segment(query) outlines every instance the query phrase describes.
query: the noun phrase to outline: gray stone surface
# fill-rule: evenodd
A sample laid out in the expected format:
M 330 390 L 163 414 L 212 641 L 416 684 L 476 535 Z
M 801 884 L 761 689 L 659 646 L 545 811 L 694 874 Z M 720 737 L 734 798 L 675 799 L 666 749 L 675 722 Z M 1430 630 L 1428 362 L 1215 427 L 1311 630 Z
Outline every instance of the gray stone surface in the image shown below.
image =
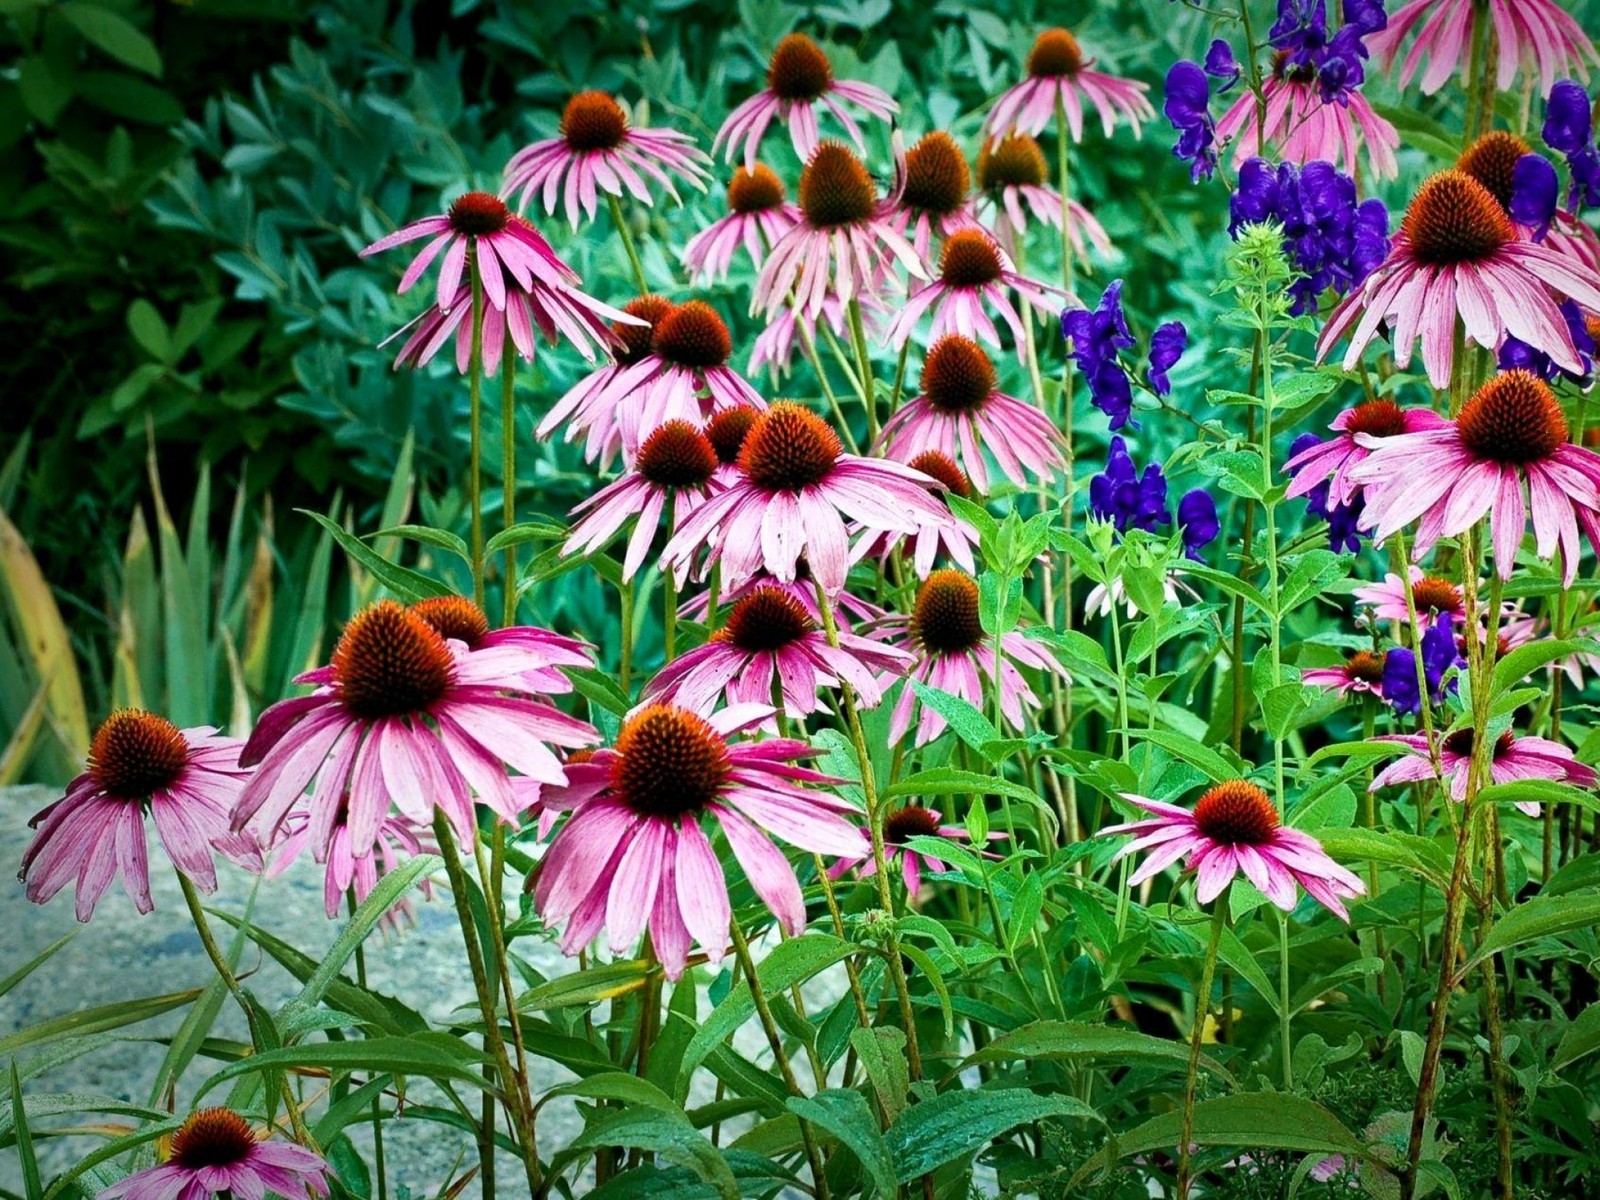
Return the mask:
M 0 1000 L 0 1038 L 62 1013 L 200 986 L 212 979 L 212 969 L 189 920 L 178 885 L 151 832 L 152 914 L 140 918 L 118 883 L 104 897 L 91 924 L 77 925 L 69 890 L 42 908 L 28 903 L 14 873 L 29 836 L 27 817 L 55 797 L 46 788 L 0 790 L 0 925 L 0 979 L 67 933 L 77 935 L 49 962 Z M 366 955 L 369 986 L 402 999 L 436 1022 L 475 1000 L 449 894 L 437 891 L 432 903 L 417 898 L 414 926 L 368 940 Z M 28 1084 L 26 1091 L 91 1092 L 146 1103 L 165 1050 L 159 1043 L 129 1039 L 50 1069 Z M 437 1194 L 459 1159 L 464 1170 L 476 1161 L 470 1138 L 433 1122 L 388 1122 L 385 1135 L 391 1196 L 401 1184 L 418 1196 Z M 255 922 L 308 954 L 318 954 L 332 941 L 341 925 L 323 916 L 321 870 L 307 859 L 261 886 Z M 249 946 L 241 965 L 249 987 L 271 1011 L 299 990 L 292 976 Z M 219 860 L 220 887 L 206 904 L 241 914 L 256 880 Z M 38 1149 L 47 1178 L 100 1142 L 88 1137 L 47 1138 Z M 573 1135 L 578 1123 L 571 1107 L 551 1103 L 540 1125 L 540 1142 L 552 1147 Z M 543 972 L 558 973 L 572 969 L 553 946 L 523 940 L 517 950 Z M 218 1066 L 201 1059 L 186 1074 L 176 1096 L 180 1111 L 190 1103 L 197 1085 Z M 173 1033 L 183 1019 L 181 1011 L 129 1028 L 130 1039 Z M 535 1094 L 570 1077 L 563 1069 L 535 1059 L 529 1070 Z M 219 1035 L 244 1040 L 247 1028 L 235 1005 L 225 1004 L 216 1029 Z M 19 1166 L 14 1151 L 0 1151 L 0 1184 L 20 1188 Z M 520 1180 L 521 1167 L 509 1157 L 500 1166 L 503 1181 Z M 371 1135 L 365 1126 L 351 1134 L 365 1150 Z M 518 1190 L 504 1185 L 501 1195 L 516 1195 Z M 219 941 L 231 932 L 218 923 Z M 478 1195 L 473 1184 L 462 1195 Z

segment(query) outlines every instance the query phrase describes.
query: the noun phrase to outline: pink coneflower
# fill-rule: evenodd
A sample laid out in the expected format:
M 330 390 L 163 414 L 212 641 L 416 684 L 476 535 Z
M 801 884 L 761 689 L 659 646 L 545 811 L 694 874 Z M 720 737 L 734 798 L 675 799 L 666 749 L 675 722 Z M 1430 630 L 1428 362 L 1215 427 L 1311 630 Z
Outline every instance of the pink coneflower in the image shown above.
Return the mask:
M 446 214 L 416 221 L 367 246 L 360 253 L 362 258 L 423 238 L 431 238 L 405 270 L 397 292 L 403 294 L 416 283 L 440 252 L 444 252 L 436 289 L 436 305 L 444 310 L 463 301 L 461 284 L 467 269 L 469 251 L 475 257 L 485 296 L 492 307 L 504 310 L 507 304 L 507 276 L 526 293 L 539 287 L 575 289 L 580 278 L 559 258 L 544 237 L 527 222 L 516 217 L 499 197 L 487 192 L 468 192 L 452 202 Z
M 1397 152 L 1401 138 L 1393 125 L 1378 114 L 1358 91 L 1346 90 L 1337 101 L 1325 101 L 1314 69 L 1290 67 L 1288 51 L 1277 51 L 1272 72 L 1262 82 L 1265 116 L 1259 120 L 1256 95 L 1245 91 L 1216 123 L 1216 135 L 1219 143 L 1234 143 L 1234 166 L 1262 154 L 1299 165 L 1322 160 L 1349 174 L 1358 173 L 1360 149 L 1364 143 L 1370 168 L 1376 179 L 1398 176 Z
M 1058 307 L 1061 290 L 1030 279 L 1017 272 L 1010 258 L 990 234 L 975 226 L 952 233 L 944 242 L 936 278 L 910 295 L 891 325 L 886 338 L 897 347 L 905 343 L 926 311 L 934 309 L 930 337 L 937 338 L 949 332 L 979 338 L 998 348 L 1000 336 L 987 309 L 992 308 L 1010 327 L 1020 359 L 1025 353 L 1026 332 L 1023 324 L 1036 306 L 1041 312 Z M 1014 289 L 1023 302 L 1024 315 L 1019 315 L 1007 292 Z
M 1066 676 L 1063 668 L 1042 643 L 1026 638 L 1019 630 L 1001 634 L 998 657 L 989 634 L 984 632 L 979 615 L 979 588 L 973 577 L 961 571 L 947 568 L 932 572 L 920 586 L 910 618 L 903 618 L 907 647 L 919 655 L 911 676 L 934 688 L 957 696 L 980 708 L 984 706 L 983 679 L 999 689 L 1000 711 L 1013 728 L 1024 729 L 1025 708 L 1039 708 L 1040 701 L 1018 669 L 1018 664 Z M 890 720 L 889 743 L 898 743 L 909 729 L 916 695 L 909 682 L 902 690 Z M 919 747 L 937 738 L 947 726 L 942 714 L 923 704 L 914 744 Z
M 788 373 L 797 345 L 809 341 L 815 347 L 819 327 L 824 326 L 845 343 L 851 336 L 848 314 L 844 305 L 834 295 L 828 295 L 817 314 L 809 314 L 790 307 L 783 307 L 769 317 L 768 324 L 753 341 L 748 371 L 752 376 L 766 366 L 778 377 Z M 881 332 L 885 306 L 873 296 L 864 295 L 855 297 L 863 319 L 863 329 L 869 338 L 877 338 Z
M 1030 211 L 1034 219 L 1060 230 L 1065 219 L 1066 229 L 1075 256 L 1084 258 L 1090 245 L 1104 255 L 1111 251 L 1112 243 L 1102 224 L 1081 204 L 1069 198 L 1064 207 L 1059 193 L 1048 185 L 1048 168 L 1043 152 L 1035 139 L 1026 133 L 1013 132 L 994 140 L 986 140 L 980 149 L 977 171 L 980 215 L 987 209 L 993 210 L 993 229 L 1012 254 L 1025 234 Z
M 579 554 L 586 557 L 603 548 L 630 519 L 634 522 L 622 568 L 622 581 L 631 581 L 645 561 L 664 511 L 668 514 L 669 529 L 674 528 L 707 497 L 719 464 L 717 452 L 707 436 L 686 420 L 670 420 L 656 428 L 641 445 L 630 472 L 573 508 L 571 516 L 579 518 L 562 550 L 564 555 Z
M 991 454 L 1005 476 L 1020 487 L 1031 479 L 1049 480 L 1064 467 L 1061 436 L 1043 413 L 1021 400 L 999 393 L 995 369 L 986 352 L 970 337 L 952 333 L 935 342 L 925 358 L 919 395 L 894 413 L 882 430 L 879 446 L 886 454 L 906 462 L 927 451 L 936 451 L 958 463 L 981 493 L 989 490 L 986 456 Z
M 719 605 L 725 608 L 762 588 L 774 588 L 782 591 L 802 606 L 813 621 L 821 625 L 824 619 L 807 562 L 803 557 L 798 564 L 795 580 L 785 581 L 760 573 L 718 597 Z M 882 608 L 848 591 L 843 591 L 832 598 L 837 626 L 841 632 L 850 632 L 853 621 L 870 626 L 882 621 L 887 614 Z M 684 619 L 705 623 L 709 615 L 710 592 L 703 591 L 688 598 L 680 605 L 679 616 Z
M 935 131 L 927 134 L 911 147 L 906 156 L 905 181 L 896 215 L 897 227 L 903 233 L 908 225 L 913 227 L 912 242 L 920 258 L 928 260 L 934 233 L 944 236 L 975 224 L 970 196 L 970 171 L 964 154 L 949 133 Z
M 552 215 L 561 204 L 575 229 L 582 213 L 594 219 L 599 192 L 621 198 L 625 192 L 644 205 L 653 204 L 644 176 L 649 176 L 677 202 L 679 198 L 672 175 L 704 191 L 710 159 L 694 146 L 692 139 L 676 130 L 632 128 L 626 110 L 607 92 L 591 90 L 575 94 L 565 106 L 558 137 L 535 142 L 516 153 L 507 165 L 502 189 L 506 194 L 521 191 L 519 207 L 525 210 L 534 191 L 540 192 L 543 209 Z
M 347 896 L 353 895 L 358 905 L 370 895 L 378 880 L 418 854 L 438 852 L 431 842 L 431 831 L 400 815 L 390 814 L 381 821 L 376 840 L 370 852 L 357 858 L 351 851 L 348 822 L 337 818 L 325 846 L 314 853 L 315 859 L 324 862 L 324 905 L 327 918 L 336 919 L 345 908 Z M 311 844 L 313 829 L 311 813 L 296 810 L 287 815 L 281 828 L 282 836 L 263 875 L 270 879 L 282 874 Z M 383 919 L 398 925 L 397 914 L 410 915 L 410 908 L 403 896 Z M 431 895 L 431 886 L 425 878 L 420 887 Z
M 1343 365 L 1352 370 L 1383 322 L 1391 322 L 1396 365 L 1407 368 L 1419 334 L 1429 380 L 1440 390 L 1449 386 L 1454 364 L 1454 341 L 1458 314 L 1468 337 L 1489 350 L 1496 349 L 1505 331 L 1546 354 L 1560 367 L 1580 374 L 1583 368 L 1558 304 L 1561 297 L 1571 298 L 1586 308 L 1600 309 L 1600 277 L 1585 273 L 1567 257 L 1541 244 L 1519 239 L 1508 216 L 1485 186 L 1459 170 L 1446 170 L 1426 180 L 1410 204 L 1388 258 L 1335 308 L 1317 343 L 1319 361 L 1338 340 L 1353 329 Z
M 1413 602 L 1419 621 L 1427 623 L 1431 614 L 1449 613 L 1457 624 L 1465 621 L 1465 608 L 1462 590 L 1459 585 L 1445 578 L 1425 575 L 1420 568 L 1411 565 L 1408 569 L 1411 577 Z M 1404 580 L 1398 574 L 1388 573 L 1382 583 L 1365 585 L 1354 590 L 1355 602 L 1370 607 L 1373 619 L 1403 622 L 1409 621 Z
M 1404 746 L 1406 753 L 1375 777 L 1368 790 L 1438 779 L 1449 784 L 1450 797 L 1459 803 L 1465 799 L 1476 732 L 1470 727 L 1453 731 L 1439 742 L 1440 775 L 1435 776 L 1425 735 L 1380 735 L 1372 740 Z M 1573 750 L 1546 738 L 1513 735 L 1509 730 L 1497 738 L 1491 751 L 1490 778 L 1493 785 L 1528 779 L 1562 782 L 1585 788 L 1595 787 L 1597 779 L 1595 770 L 1576 761 Z M 1539 816 L 1540 808 L 1536 801 L 1518 801 L 1516 807 L 1528 816 Z
M 886 864 L 900 863 L 902 877 L 909 897 L 915 899 L 923 889 L 923 871 L 942 873 L 949 869 L 942 860 L 908 847 L 906 843 L 913 837 L 943 838 L 955 842 L 971 841 L 965 827 L 941 824 L 941 811 L 914 804 L 907 804 L 890 813 L 885 820 L 883 839 Z M 855 857 L 839 859 L 828 869 L 829 878 L 837 879 L 854 869 L 864 879 L 877 873 L 869 839 L 863 830 L 863 845 Z M 988 837 L 997 841 L 1005 835 L 994 831 Z
M 1284 912 L 1292 912 L 1298 900 L 1297 884 L 1342 920 L 1350 920 L 1343 900 L 1365 895 L 1365 887 L 1359 878 L 1336 863 L 1313 837 L 1283 825 L 1271 800 L 1262 789 L 1245 780 L 1232 780 L 1210 787 L 1191 810 L 1125 792 L 1121 798 L 1154 816 L 1101 829 L 1099 836 L 1138 834 L 1117 852 L 1115 860 L 1144 849 L 1150 852 L 1128 880 L 1135 887 L 1181 859 L 1186 859 L 1185 868 L 1196 872 L 1196 901 L 1210 904 L 1241 871 L 1253 886 Z
M 589 362 L 621 345 L 609 322 L 632 324 L 638 320 L 567 285 L 534 282 L 533 290 L 525 290 L 513 280 L 507 287 L 504 306 L 485 305 L 482 324 L 482 363 L 485 374 L 496 375 L 509 336 L 510 346 L 528 363 L 535 358 L 535 329 L 549 345 L 564 337 Z M 471 288 L 462 284 L 448 309 L 435 303 L 380 343 L 380 348 L 407 334 L 394 365 L 419 368 L 429 363 L 453 337 L 457 370 L 464 374 L 470 369 L 473 337 Z
M 243 1200 L 270 1192 L 290 1200 L 304 1200 L 329 1194 L 327 1161 L 295 1143 L 259 1138 L 246 1119 L 228 1108 L 215 1107 L 193 1111 L 172 1136 L 170 1154 L 164 1162 L 133 1174 L 100 1191 L 96 1200 L 197 1200 L 222 1195 Z
M 1138 138 L 1141 122 L 1154 116 L 1154 109 L 1146 98 L 1147 84 L 1092 70 L 1094 59 L 1085 58 L 1077 38 L 1064 28 L 1044 30 L 1037 38 L 1026 61 L 1027 79 L 1005 92 L 994 105 L 984 123 L 985 134 L 990 137 L 1016 130 L 1036 136 L 1047 127 L 1060 104 L 1074 141 L 1082 140 L 1084 101 L 1094 106 L 1099 114 L 1105 134 L 1109 137 L 1119 116 L 1125 118 Z
M 874 295 L 890 276 L 896 260 L 915 278 L 927 278 L 921 258 L 895 227 L 894 214 L 904 182 L 903 163 L 897 163 L 896 180 L 887 199 L 879 201 L 876 185 L 859 158 L 842 143 L 831 141 L 821 143 L 806 161 L 799 182 L 800 221 L 775 244 L 757 280 L 751 308 L 770 318 L 790 304 L 814 321 L 830 296 L 846 306 L 853 298 Z
M 736 481 L 739 477 L 738 463 L 746 438 L 763 411 L 750 406 L 737 406 L 715 413 L 707 423 L 703 432 L 713 449 L 717 460 L 713 475 L 713 485 L 720 489 Z
M 621 400 L 627 398 L 613 387 L 618 379 L 651 354 L 656 326 L 676 307 L 669 301 L 657 295 L 644 295 L 631 300 L 622 308 L 631 323 L 614 322 L 611 330 L 618 348 L 612 362 L 591 373 L 567 391 L 538 425 L 535 436 L 545 440 L 560 426 L 566 425 L 565 441 L 572 442 L 581 434 L 586 435 L 585 459 L 607 468 L 622 446 Z
M 590 402 L 598 411 L 614 410 L 625 455 L 631 459 L 649 433 L 670 421 L 685 421 L 699 428 L 717 411 L 742 406 L 764 409 L 767 401 L 727 363 L 732 353 L 732 339 L 727 326 L 715 309 L 700 300 L 673 307 L 654 321 L 650 352 L 622 371 L 618 372 Z
M 704 276 L 709 282 L 727 278 L 735 251 L 742 245 L 754 266 L 760 269 L 769 248 L 800 220 L 799 206 L 787 201 L 783 183 L 766 165 L 757 163 L 753 168 L 738 167 L 728 185 L 726 199 L 728 214 L 691 238 L 684 249 L 683 260 L 693 280 Z
M 827 55 L 813 39 L 802 33 L 790 33 L 780 40 L 768 64 L 766 89 L 741 103 L 732 111 L 713 139 L 713 154 L 726 143 L 727 161 L 734 160 L 742 142 L 746 167 L 754 167 L 760 142 L 774 118 L 787 123 L 796 154 L 803 160 L 811 156 L 818 146 L 819 133 L 816 108 L 819 103 L 836 118 L 858 149 L 864 149 L 861 131 L 846 105 L 852 104 L 887 122 L 900 110 L 896 102 L 883 90 L 866 83 L 836 79 Z
M 1486 0 L 1499 50 L 1496 72 L 1496 91 L 1510 92 L 1519 67 L 1536 66 L 1540 76 L 1539 94 L 1546 95 L 1559 76 L 1571 75 L 1587 79 L 1587 63 L 1596 59 L 1594 46 L 1575 19 L 1554 0 Z M 1367 45 L 1386 69 L 1399 59 L 1401 46 L 1414 30 L 1419 34 L 1405 56 L 1399 74 L 1399 86 L 1406 87 L 1416 75 L 1424 54 L 1430 60 L 1420 82 L 1423 93 L 1434 94 L 1458 70 L 1466 84 L 1476 30 L 1478 0 L 1413 0 L 1389 17 L 1386 28 L 1367 37 Z
M 820 621 L 786 589 L 767 583 L 747 592 L 732 604 L 725 621 L 706 644 L 681 655 L 663 667 L 645 688 L 644 698 L 672 703 L 699 712 L 709 712 L 719 696 L 729 705 L 780 703 L 789 717 L 802 718 L 823 708 L 818 699 L 819 689 L 851 685 L 863 707 L 874 707 L 883 700 L 884 673 L 901 674 L 911 665 L 911 655 L 881 642 L 840 632 L 838 648 L 830 646 Z
M 1348 477 L 1348 470 L 1368 457 L 1372 450 L 1360 440 L 1362 435 L 1378 439 L 1442 427 L 1447 421 L 1429 408 L 1403 409 L 1392 400 L 1380 399 L 1364 402 L 1341 412 L 1329 426 L 1339 435 L 1310 447 L 1285 462 L 1284 472 L 1293 476 L 1287 490 L 1288 497 L 1305 496 L 1325 480 L 1329 481 L 1329 502 L 1349 505 L 1360 490 Z
M 235 830 L 248 825 L 270 836 L 311 784 L 312 848 L 325 851 L 336 822 L 348 821 L 351 854 L 359 858 L 371 852 L 392 802 L 408 819 L 426 824 L 440 808 L 465 842 L 475 835 L 474 796 L 508 822 L 515 822 L 522 807 L 505 774 L 506 763 L 543 784 L 564 782 L 562 765 L 549 746 L 576 747 L 594 743 L 594 728 L 522 693 L 525 659 L 469 651 L 459 642 L 447 641 L 431 624 L 392 601 L 381 601 L 355 614 L 345 627 L 330 664 L 297 677 L 296 682 L 316 685 L 312 695 L 281 701 L 264 711 L 239 760 L 246 766 L 260 765 L 241 795 L 232 819 Z
M 86 923 L 120 869 L 124 889 L 141 915 L 152 911 L 145 820 L 146 812 L 153 818 L 160 841 L 176 868 L 203 891 L 215 891 L 214 850 L 252 869 L 260 869 L 260 851 L 253 840 L 229 834 L 229 815 L 249 773 L 239 767 L 240 740 L 219 736 L 213 727 L 178 728 L 160 716 L 127 708 L 112 713 L 94 734 L 85 771 L 71 781 L 64 796 L 36 814 L 28 823 L 37 830 L 22 856 L 20 875 L 28 900 L 42 905 L 73 881 L 76 919 Z
M 852 556 L 854 562 L 874 557 L 885 558 L 898 547 L 909 543 L 914 571 L 918 578 L 926 579 L 941 555 L 971 574 L 976 571 L 974 551 L 979 545 L 979 533 L 965 520 L 950 520 L 944 524 L 921 524 L 916 534 L 909 537 L 896 532 L 886 532 L 858 538 Z M 930 449 L 911 457 L 907 465 L 942 485 L 947 494 L 969 500 L 978 494 L 971 480 L 946 453 Z
M 1342 696 L 1348 696 L 1352 693 L 1373 695 L 1378 701 L 1383 699 L 1382 685 L 1384 666 L 1383 655 L 1369 651 L 1356 651 L 1347 656 L 1346 663 L 1333 667 L 1307 669 L 1300 674 L 1302 683 L 1335 691 Z
M 766 834 L 772 834 L 804 850 L 831 855 L 855 852 L 860 844 L 851 806 L 830 793 L 800 784 L 836 784 L 837 780 L 794 764 L 815 752 L 800 740 L 730 741 L 730 737 L 765 722 L 773 711 L 767 706 L 741 706 L 704 717 L 670 704 L 640 706 L 626 719 L 612 749 L 598 750 L 588 762 L 569 764 L 569 784 L 543 790 L 546 808 L 572 812 L 542 859 L 534 901 L 548 925 L 566 924 L 560 945 L 572 955 L 606 928 L 613 953 L 627 952 L 646 928 L 668 979 L 678 980 L 685 968 L 691 943 L 696 941 L 714 964 L 724 957 L 731 914 L 725 875 L 700 821 L 708 815 L 720 829 L 754 890 L 790 936 L 799 935 L 806 922 L 804 898 L 791 865 Z
M 1600 454 L 1568 443 L 1569 430 L 1562 408 L 1546 382 L 1520 369 L 1496 375 L 1464 404 L 1457 419 L 1438 428 L 1373 442 L 1373 455 L 1350 471 L 1351 479 L 1364 487 L 1365 508 L 1361 521 L 1381 541 L 1419 518 L 1413 556 L 1420 558 L 1442 537 L 1458 536 L 1487 514 L 1490 520 L 1496 565 L 1502 580 L 1510 577 L 1531 509 L 1538 557 L 1548 560 L 1560 545 L 1569 587 L 1578 570 L 1580 524 L 1592 544 L 1600 544 Z
M 539 694 L 552 694 L 570 691 L 570 683 L 562 669 L 593 667 L 592 649 L 580 640 L 537 627 L 519 626 L 491 629 L 486 614 L 470 599 L 454 595 L 427 598 L 412 604 L 409 611 L 433 628 L 441 637 L 461 643 L 479 665 L 490 660 L 496 670 L 517 676 L 519 690 Z
M 724 585 L 734 588 L 761 569 L 783 581 L 794 580 L 800 555 L 805 553 L 818 584 L 830 595 L 843 588 L 850 566 L 846 516 L 867 530 L 916 533 L 921 525 L 948 523 L 952 518 L 930 490 L 935 481 L 900 463 L 844 453 L 838 436 L 819 416 L 792 402 L 779 401 L 758 419 L 744 439 L 739 465 L 742 477 L 706 502 L 684 522 L 663 553 L 663 564 L 685 563 L 703 548 L 722 564 Z

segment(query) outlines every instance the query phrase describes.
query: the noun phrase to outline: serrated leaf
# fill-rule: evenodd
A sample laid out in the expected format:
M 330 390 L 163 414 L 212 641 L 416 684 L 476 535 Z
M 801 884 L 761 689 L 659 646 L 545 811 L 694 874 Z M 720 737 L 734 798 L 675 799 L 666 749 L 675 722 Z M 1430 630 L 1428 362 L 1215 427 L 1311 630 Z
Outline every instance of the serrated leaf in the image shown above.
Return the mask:
M 885 1135 L 896 1166 L 896 1178 L 903 1184 L 950 1163 L 971 1157 L 998 1137 L 1021 1125 L 1053 1117 L 1080 1118 L 1103 1121 L 1098 1112 L 1078 1099 L 1062 1095 L 1042 1095 L 1025 1088 L 987 1087 L 949 1091 L 907 1109 Z

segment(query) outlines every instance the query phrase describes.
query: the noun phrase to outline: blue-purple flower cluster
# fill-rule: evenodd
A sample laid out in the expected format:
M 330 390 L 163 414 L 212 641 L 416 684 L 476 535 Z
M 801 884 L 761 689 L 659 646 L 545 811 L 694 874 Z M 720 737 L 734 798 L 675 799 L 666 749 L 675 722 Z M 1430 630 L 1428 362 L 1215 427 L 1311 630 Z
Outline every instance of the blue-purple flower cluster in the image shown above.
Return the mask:
M 1238 82 L 1242 73 L 1229 44 L 1222 38 L 1211 43 L 1203 66 L 1190 60 L 1179 60 L 1170 68 L 1165 81 L 1164 113 L 1179 135 L 1172 154 L 1190 164 L 1192 182 L 1211 178 L 1218 163 L 1215 120 L 1209 110 L 1212 78 L 1220 81 L 1218 95 L 1224 94 Z
M 1241 167 L 1238 185 L 1230 201 L 1230 236 L 1236 237 L 1243 225 L 1271 220 L 1282 224 L 1286 249 L 1299 276 L 1288 287 L 1294 301 L 1291 311 L 1297 315 L 1316 310 L 1320 296 L 1329 289 L 1341 297 L 1358 285 L 1386 258 L 1390 248 L 1388 211 L 1380 199 L 1358 200 L 1354 181 L 1327 162 L 1315 161 L 1300 167 L 1285 163 L 1275 167 L 1263 158 L 1251 158 Z
M 1600 151 L 1595 140 L 1590 99 L 1581 84 L 1569 79 L 1558 81 L 1553 87 L 1547 101 L 1543 138 L 1550 148 L 1565 155 L 1571 178 L 1567 204 L 1569 210 L 1576 212 L 1582 208 L 1600 206 Z
M 1137 345 L 1128 328 L 1121 301 L 1122 281 L 1114 280 L 1105 290 L 1095 310 L 1067 309 L 1060 316 L 1061 330 L 1075 364 L 1088 383 L 1092 403 L 1109 417 L 1112 432 L 1127 426 L 1137 429 L 1139 424 L 1132 420 L 1132 383 L 1119 354 Z M 1187 348 L 1187 332 L 1182 322 L 1174 321 L 1161 325 L 1152 336 L 1146 370 L 1147 384 L 1156 395 L 1165 396 L 1171 392 L 1169 373 Z
M 1330 483 L 1326 479 L 1306 494 L 1307 514 L 1313 518 L 1325 521 L 1328 526 L 1329 549 L 1336 553 L 1348 551 L 1354 553 L 1360 551 L 1362 532 L 1358 527 L 1364 508 L 1364 502 L 1358 493 L 1350 503 L 1329 503 Z M 1305 433 L 1296 438 L 1290 448 L 1290 459 L 1312 447 L 1321 444 L 1321 439 L 1316 433 Z
M 1444 683 L 1444 676 L 1451 668 L 1464 666 L 1454 628 L 1454 618 L 1449 612 L 1439 612 L 1420 638 L 1420 646 L 1424 676 L 1431 704 L 1438 705 L 1447 693 L 1454 692 L 1457 686 L 1455 677 Z M 1384 659 L 1382 685 L 1384 698 L 1401 715 L 1418 714 L 1421 709 L 1421 697 L 1418 687 L 1415 652 L 1411 648 L 1397 647 L 1389 650 Z
M 1383 0 L 1343 0 L 1344 23 L 1330 35 L 1326 0 L 1279 0 L 1278 17 L 1268 33 L 1271 44 L 1286 56 L 1282 68 L 1287 73 L 1315 79 L 1325 103 L 1347 103 L 1349 93 L 1363 83 L 1368 52 L 1364 38 L 1388 26 Z
M 1112 523 L 1120 534 L 1135 528 L 1153 533 L 1172 523 L 1167 500 L 1167 481 L 1159 464 L 1150 462 L 1140 473 L 1127 450 L 1124 439 L 1113 436 L 1108 452 L 1106 470 L 1090 478 L 1089 510 L 1092 517 Z M 1204 488 L 1195 488 L 1179 499 L 1177 521 L 1186 557 L 1202 562 L 1201 551 L 1219 535 L 1220 525 L 1214 501 Z
M 1591 334 L 1583 313 L 1572 300 L 1564 300 L 1559 307 L 1584 370 L 1576 375 L 1564 370 L 1553 362 L 1549 355 L 1508 334 L 1498 350 L 1497 365 L 1501 371 L 1521 369 L 1531 372 L 1552 383 L 1563 378 L 1580 385 L 1586 384 L 1593 376 L 1596 358 L 1600 356 L 1600 345 Z

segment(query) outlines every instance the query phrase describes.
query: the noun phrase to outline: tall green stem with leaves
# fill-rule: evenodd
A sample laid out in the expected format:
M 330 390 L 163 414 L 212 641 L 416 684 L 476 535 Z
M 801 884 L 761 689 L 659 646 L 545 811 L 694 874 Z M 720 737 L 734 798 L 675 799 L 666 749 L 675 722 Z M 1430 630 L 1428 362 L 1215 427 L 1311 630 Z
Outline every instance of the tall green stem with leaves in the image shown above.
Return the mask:
M 1195 1009 L 1190 1040 L 1178 1151 L 1177 1200 L 1188 1200 L 1191 1183 L 1191 1148 L 1193 1140 L 1193 1122 L 1199 1067 L 1206 1024 L 1209 1015 L 1211 994 L 1222 936 L 1227 920 L 1230 888 L 1225 888 L 1215 900 L 1199 990 L 1196 994 Z
M 502 354 L 501 379 L 503 525 L 503 529 L 509 530 L 516 524 L 516 427 L 515 376 L 516 352 L 508 338 Z M 502 624 L 508 626 L 516 624 L 517 595 L 517 547 L 513 542 L 504 548 L 504 592 Z

